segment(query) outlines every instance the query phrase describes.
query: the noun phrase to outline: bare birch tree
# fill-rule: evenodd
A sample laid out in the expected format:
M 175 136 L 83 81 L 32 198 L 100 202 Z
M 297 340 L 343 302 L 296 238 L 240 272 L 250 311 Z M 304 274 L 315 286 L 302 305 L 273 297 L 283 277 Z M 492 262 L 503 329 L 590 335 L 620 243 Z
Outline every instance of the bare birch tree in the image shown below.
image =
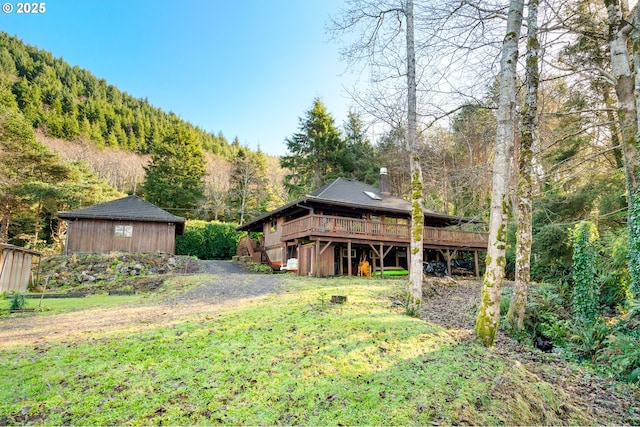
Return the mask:
M 405 138 L 405 144 L 408 150 L 411 181 L 412 224 L 410 244 L 411 258 L 409 269 L 409 309 L 415 313 L 422 303 L 423 239 L 424 216 L 423 209 L 423 180 L 417 140 L 417 95 L 413 0 L 395 2 L 391 5 L 375 4 L 368 2 L 351 2 L 351 11 L 347 12 L 340 22 L 334 21 L 333 31 L 340 33 L 354 29 L 360 24 L 365 26 L 367 34 L 360 35 L 359 41 L 354 44 L 346 55 L 350 60 L 363 59 L 371 63 L 376 63 L 379 56 L 390 55 L 383 61 L 388 64 L 393 63 L 387 70 L 392 78 L 406 75 L 406 111 L 399 114 L 407 120 L 407 130 Z M 385 107 L 375 106 L 377 111 L 387 111 L 388 117 L 399 116 L 393 113 L 398 110 L 398 104 L 394 104 L 400 97 L 382 97 L 377 98 Z M 405 37 L 406 57 L 400 58 L 394 49 L 389 49 L 391 45 L 398 42 L 398 38 L 404 31 Z M 390 19 L 392 23 L 385 32 L 385 25 Z M 406 64 L 404 73 L 401 68 L 403 62 Z M 403 21 L 407 24 L 403 32 Z M 388 103 L 388 98 L 396 98 Z
M 627 188 L 629 207 L 638 188 L 637 175 L 637 169 L 640 164 L 639 153 L 636 138 L 638 131 L 637 113 L 634 86 L 634 80 L 631 63 L 631 57 L 627 45 L 629 36 L 633 27 L 631 23 L 632 19 L 628 16 L 629 12 L 627 0 L 604 0 L 608 17 L 608 41 L 611 58 L 611 66 L 618 103 L 618 119 L 620 123 L 623 156 L 625 161 L 625 168 L 628 188 Z
M 206 153 L 207 163 L 205 182 L 205 190 L 206 202 L 205 209 L 210 210 L 213 215 L 213 220 L 217 221 L 223 219 L 227 213 L 229 197 L 231 189 L 232 163 L 221 156 L 217 156 Z
M 410 247 L 411 253 L 409 279 L 409 292 L 411 297 L 409 304 L 413 311 L 420 307 L 422 299 L 423 261 L 423 230 L 424 224 L 423 201 L 423 179 L 417 140 L 417 97 L 415 47 L 414 30 L 413 0 L 407 0 L 405 14 L 407 24 L 406 33 L 407 59 L 407 98 L 408 102 L 407 111 L 408 124 L 407 129 L 407 144 L 409 148 L 411 181 L 411 202 L 412 206 L 411 217 L 411 232 Z
M 481 296 L 481 303 L 477 315 L 475 331 L 487 346 L 493 346 L 499 323 L 500 315 L 500 300 L 504 276 L 506 244 L 506 234 L 509 206 L 508 194 L 511 157 L 513 152 L 516 120 L 516 77 L 518 54 L 518 43 L 521 30 L 524 0 L 510 0 L 506 32 L 504 39 L 500 65 L 498 109 L 497 114 L 497 129 L 492 182 L 492 194 L 486 266 Z
M 627 189 L 627 198 L 629 209 L 628 229 L 629 233 L 629 267 L 631 278 L 631 289 L 636 299 L 640 293 L 640 261 L 638 257 L 640 253 L 640 224 L 638 224 L 638 208 L 636 198 L 638 194 L 638 183 L 640 168 L 638 133 L 640 125 L 640 118 L 637 103 L 638 87 L 633 85 L 640 82 L 637 76 L 638 70 L 637 66 L 640 61 L 637 61 L 635 70 L 636 76 L 634 80 L 632 61 L 638 58 L 637 50 L 640 37 L 636 28 L 633 35 L 635 55 L 630 54 L 628 46 L 629 38 L 634 28 L 633 20 L 637 28 L 638 9 L 637 4 L 633 12 L 629 10 L 628 0 L 603 0 L 607 10 L 608 22 L 608 42 L 611 59 L 611 67 L 618 104 L 618 118 L 621 136 L 621 143 L 625 166 Z
M 516 267 L 514 293 L 508 311 L 506 320 L 508 327 L 516 331 L 522 330 L 530 278 L 530 265 L 532 241 L 532 199 L 533 187 L 532 183 L 533 175 L 532 167 L 533 153 L 532 148 L 535 136 L 538 101 L 539 73 L 539 50 L 540 46 L 537 33 L 538 29 L 537 20 L 538 0 L 529 0 L 527 9 L 528 13 L 527 22 L 526 85 L 525 105 L 522 114 L 522 122 L 520 132 L 520 137 L 518 169 L 517 204 L 517 220 Z

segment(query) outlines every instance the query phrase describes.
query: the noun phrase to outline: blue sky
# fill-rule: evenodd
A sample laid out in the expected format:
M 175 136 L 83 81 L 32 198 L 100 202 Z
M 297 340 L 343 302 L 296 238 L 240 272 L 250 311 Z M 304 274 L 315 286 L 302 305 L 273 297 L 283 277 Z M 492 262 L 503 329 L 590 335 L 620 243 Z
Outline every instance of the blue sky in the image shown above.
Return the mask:
M 330 15 L 335 14 L 344 3 L 340 0 L 51 0 L 44 2 L 46 10 L 43 14 L 16 14 L 17 1 L 8 0 L 14 7 L 13 13 L 0 13 L 0 29 L 86 70 L 138 98 L 147 98 L 152 105 L 177 114 L 183 119 L 214 133 L 222 131 L 230 142 L 236 135 L 242 144 L 255 148 L 259 145 L 265 153 L 280 155 L 287 151 L 283 140 L 298 130 L 299 118 L 310 108 L 315 97 L 321 98 L 340 127 L 352 103 L 343 88 L 352 87 L 355 77 L 340 60 L 336 42 L 330 42 L 325 29 Z

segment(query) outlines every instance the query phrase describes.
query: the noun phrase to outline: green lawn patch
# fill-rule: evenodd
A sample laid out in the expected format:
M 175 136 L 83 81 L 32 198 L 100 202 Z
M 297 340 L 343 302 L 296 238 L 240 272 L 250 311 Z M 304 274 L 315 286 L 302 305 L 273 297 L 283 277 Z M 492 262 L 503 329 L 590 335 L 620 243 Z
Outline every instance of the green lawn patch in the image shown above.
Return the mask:
M 42 299 L 34 298 L 29 298 L 25 299 L 25 308 L 34 310 L 38 314 L 42 314 L 51 315 L 74 310 L 78 310 L 90 308 L 109 307 L 119 306 L 123 304 L 139 302 L 144 298 L 140 295 L 118 295 L 99 294 L 95 295 L 89 295 L 85 297 L 61 298 L 46 298 Z M 2 314 L 6 315 L 10 314 L 8 310 L 10 303 L 9 299 L 0 300 L 5 306 L 6 310 L 2 311 Z
M 0 355 L 0 424 L 91 425 L 241 425 L 277 424 L 336 425 L 519 424 L 588 424 L 576 411 L 568 416 L 562 393 L 473 342 L 456 340 L 447 330 L 406 315 L 389 302 L 390 282 L 375 280 L 308 280 L 293 290 L 205 320 L 191 321 L 136 333 L 6 349 Z M 347 295 L 346 304 L 329 304 L 330 295 Z

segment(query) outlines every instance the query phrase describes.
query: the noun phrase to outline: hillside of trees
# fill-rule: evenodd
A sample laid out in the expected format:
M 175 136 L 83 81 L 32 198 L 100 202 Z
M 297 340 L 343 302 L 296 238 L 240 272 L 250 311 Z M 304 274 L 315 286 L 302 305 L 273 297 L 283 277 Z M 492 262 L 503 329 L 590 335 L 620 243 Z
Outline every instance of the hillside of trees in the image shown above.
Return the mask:
M 9 90 L 13 96 L 6 94 L 3 103 L 13 104 L 19 108 L 28 123 L 48 136 L 70 140 L 81 139 L 88 140 L 99 147 L 116 147 L 142 154 L 148 154 L 153 146 L 159 142 L 163 134 L 177 118 L 175 114 L 165 112 L 149 104 L 148 100 L 135 98 L 78 66 L 72 67 L 62 59 L 53 57 L 49 52 L 25 44 L 20 40 L 0 31 L 0 70 L 3 90 Z M 188 123 L 182 123 L 194 131 L 198 141 L 205 151 L 228 157 L 232 154 L 231 146 L 223 134 L 214 135 Z
M 277 158 L 242 146 L 236 136 L 230 143 L 222 132 L 211 134 L 153 106 L 145 99 L 135 98 L 78 66 L 72 67 L 62 59 L 54 58 L 49 52 L 26 45 L 16 38 L 0 32 L 0 115 L 2 166 L 0 186 L 2 190 L 2 231 L 0 241 L 41 249 L 60 247 L 59 237 L 64 232 L 53 216 L 57 210 L 72 210 L 127 194 L 139 194 L 162 207 L 189 218 L 238 222 L 281 203 L 287 196 L 282 187 L 283 172 Z M 190 191 L 174 179 L 179 173 L 192 180 Z M 167 174 L 172 176 L 171 182 L 161 182 Z M 73 186 L 74 195 L 67 194 L 67 186 Z M 241 170 L 252 175 L 248 183 Z M 55 169 L 58 175 L 51 175 L 47 168 Z M 238 200 L 236 193 L 243 193 L 242 200 Z

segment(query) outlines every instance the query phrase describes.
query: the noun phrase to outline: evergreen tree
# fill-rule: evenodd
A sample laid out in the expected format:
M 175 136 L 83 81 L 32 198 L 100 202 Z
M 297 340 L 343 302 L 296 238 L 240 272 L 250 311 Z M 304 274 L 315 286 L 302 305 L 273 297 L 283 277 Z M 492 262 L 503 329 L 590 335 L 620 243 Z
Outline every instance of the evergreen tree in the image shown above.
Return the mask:
M 111 146 L 146 154 L 154 143 L 158 143 L 161 135 L 168 131 L 175 116 L 149 105 L 148 100 L 135 98 L 76 66 L 71 68 L 63 59 L 55 58 L 48 52 L 24 44 L 18 39 L 0 31 L 0 104 L 10 105 L 16 102 L 23 115 L 33 127 L 38 127 L 49 136 L 68 139 L 74 139 L 80 136 L 91 139 L 98 147 Z M 179 120 L 185 126 L 190 128 L 203 148 L 231 159 L 233 152 L 221 132 L 219 137 Z M 9 88 L 13 96 L 9 97 L 3 86 Z
M 281 167 L 289 169 L 290 173 L 285 176 L 284 184 L 291 196 L 295 198 L 305 194 L 324 184 L 330 180 L 343 175 L 343 157 L 346 145 L 334 123 L 333 119 L 320 99 L 316 98 L 311 109 L 307 111 L 304 118 L 300 118 L 299 131 L 285 140 L 289 154 L 281 157 Z
M 34 183 L 56 183 L 66 180 L 68 173 L 68 168 L 62 164 L 58 157 L 36 141 L 33 129 L 20 112 L 0 106 L 0 155 L 3 160 L 0 164 L 0 218 L 2 225 L 0 232 L 0 242 L 8 242 L 9 236 L 9 228 L 12 219 L 16 213 L 28 208 L 31 201 L 38 206 L 35 219 L 36 234 L 40 217 L 42 202 L 44 198 L 49 198 L 52 193 L 41 191 L 43 186 Z
M 151 162 L 149 166 L 145 168 L 146 175 L 143 187 L 145 199 L 163 208 L 184 216 L 189 216 L 189 210 L 197 208 L 198 203 L 204 196 L 203 178 L 205 173 L 205 160 L 202 148 L 193 130 L 176 122 L 160 143 L 152 147 Z
M 346 146 L 341 160 L 342 164 L 341 168 L 345 177 L 349 177 L 372 185 L 377 184 L 379 179 L 379 169 L 381 166 L 385 167 L 388 165 L 381 165 L 376 147 L 373 146 L 366 135 L 362 119 L 359 114 L 353 111 L 349 111 L 347 120 L 344 124 L 344 137 Z

